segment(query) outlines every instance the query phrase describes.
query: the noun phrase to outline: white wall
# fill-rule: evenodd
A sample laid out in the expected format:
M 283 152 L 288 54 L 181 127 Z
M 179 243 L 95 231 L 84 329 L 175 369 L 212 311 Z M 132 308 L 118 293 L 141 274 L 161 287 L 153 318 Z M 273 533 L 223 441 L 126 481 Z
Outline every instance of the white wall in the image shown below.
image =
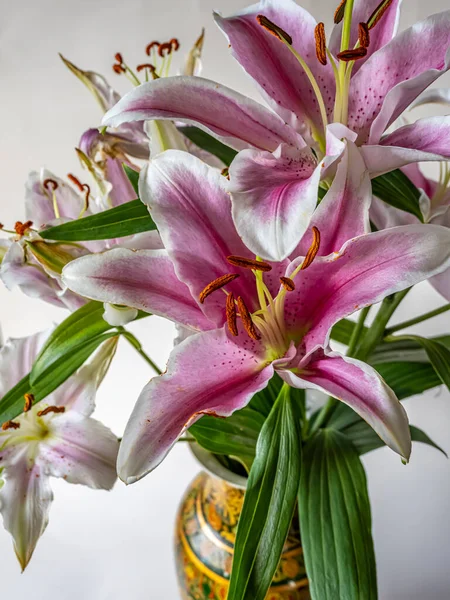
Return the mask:
M 83 129 L 98 124 L 100 115 L 95 104 L 79 82 L 65 70 L 56 53 L 61 52 L 80 66 L 107 74 L 122 92 L 128 89 L 125 81 L 112 74 L 112 56 L 119 50 L 132 65 L 143 61 L 143 47 L 151 40 L 178 37 L 186 50 L 205 24 L 207 32 L 204 56 L 204 75 L 258 97 L 247 77 L 229 56 L 226 42 L 210 19 L 213 7 L 229 14 L 245 5 L 239 0 L 126 0 L 15 0 L 1 2 L 0 42 L 1 105 L 0 122 L 0 221 L 9 226 L 23 217 L 23 185 L 28 172 L 45 165 L 62 176 L 71 171 L 80 173 L 73 150 Z M 8 533 L 0 528 L 0 574 L 2 595 L 17 600 L 63 600 L 178 599 L 172 561 L 172 529 L 178 500 L 198 468 L 184 446 L 176 447 L 162 467 L 138 484 L 127 488 L 119 483 L 112 493 L 98 492 L 53 479 L 55 498 L 47 530 L 25 575 L 20 575 Z M 396 455 L 386 450 L 378 450 L 364 459 L 369 479 L 381 600 L 446 600 L 450 595 L 450 527 L 448 513 L 450 494 L 448 461 L 431 448 L 416 444 L 410 465 L 403 467 Z M 99 394 L 97 416 L 120 434 L 141 387 L 149 376 L 146 364 L 123 341 L 113 368 Z M 0 287 L 0 320 L 5 336 L 23 336 L 64 318 L 64 312 Z M 412 423 L 421 426 L 438 443 L 449 451 L 450 397 L 443 389 L 405 402 Z M 157 362 L 163 366 L 169 353 L 174 330 L 169 323 L 153 317 L 132 328 Z M 422 284 L 404 301 L 402 320 L 438 306 L 443 302 L 427 284 Z M 402 27 L 448 6 L 447 0 L 405 0 Z M 308 1 L 302 4 L 329 24 L 335 3 L 327 0 Z M 436 334 L 449 329 L 449 319 L 444 315 L 416 331 Z

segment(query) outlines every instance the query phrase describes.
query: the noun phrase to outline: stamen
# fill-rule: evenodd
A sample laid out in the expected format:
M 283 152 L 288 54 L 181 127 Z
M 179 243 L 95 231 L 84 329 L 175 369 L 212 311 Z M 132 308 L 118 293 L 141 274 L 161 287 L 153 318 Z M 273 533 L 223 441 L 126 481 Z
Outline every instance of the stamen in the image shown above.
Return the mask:
M 48 178 L 43 181 L 43 185 L 44 189 L 49 190 L 54 192 L 57 188 L 58 190 L 58 183 L 54 180 L 50 178 Z
M 239 274 L 226 274 L 216 279 L 206 286 L 202 291 L 199 296 L 199 301 L 203 304 L 206 298 L 215 291 L 227 285 L 234 280 L 239 277 Z
M 17 221 L 15 224 L 14 229 L 17 234 L 22 237 L 25 233 L 33 224 L 33 222 L 29 220 L 24 223 Z
M 317 227 L 313 226 L 312 228 L 313 236 L 313 240 L 309 249 L 301 266 L 301 270 L 304 270 L 310 266 L 315 258 L 319 250 L 320 246 L 320 233 Z
M 119 74 L 126 73 L 126 69 L 120 65 L 118 64 L 113 64 L 113 66 L 112 67 L 115 73 L 121 75 Z
M 363 47 L 357 47 L 359 48 L 345 50 L 339 53 L 337 56 L 338 59 L 344 62 L 348 62 L 357 60 L 362 58 L 367 55 L 367 48 Z
M 70 174 L 67 174 L 67 178 L 82 192 L 84 191 L 84 186 L 79 180 L 79 179 L 72 174 L 68 173 Z
M 236 309 L 234 296 L 231 292 L 227 297 L 226 304 L 226 317 L 229 331 L 231 332 L 233 336 L 238 336 L 237 319 Z
M 285 290 L 290 292 L 295 290 L 295 284 L 293 280 L 291 278 L 287 277 L 280 277 L 280 281 L 284 288 Z
M 136 70 L 138 72 L 139 72 L 145 69 L 149 69 L 152 74 L 155 73 L 156 69 L 155 66 L 150 63 L 145 63 L 137 65 Z
M 260 14 L 256 18 L 260 26 L 261 26 L 265 29 L 270 33 L 279 39 L 286 42 L 291 46 L 293 41 L 291 36 L 286 32 L 266 17 Z
M 391 4 L 393 0 L 383 0 L 376 8 L 368 19 L 367 23 L 369 30 L 375 27 Z
M 325 66 L 327 63 L 326 40 L 325 27 L 323 21 L 317 24 L 315 31 L 315 37 L 316 51 L 316 55 L 320 63 Z
M 171 45 L 173 50 L 176 51 L 178 50 L 180 46 L 179 42 L 177 38 L 172 38 L 169 42 Z
M 158 47 L 161 45 L 160 42 L 156 41 L 152 41 L 151 43 L 147 45 L 146 49 L 146 53 L 149 57 L 150 56 L 153 48 L 156 47 L 160 48 Z
M 334 23 L 337 24 L 341 22 L 344 16 L 345 10 L 346 0 L 342 0 L 340 4 L 337 8 L 334 15 Z
M 65 411 L 65 406 L 49 406 L 43 410 L 38 412 L 37 415 L 39 417 L 44 416 L 50 413 L 64 413 Z
M 222 168 L 221 175 L 225 177 L 229 180 L 230 179 L 229 172 L 229 168 L 227 167 L 223 169 Z
M 28 412 L 30 411 L 32 407 L 34 402 L 34 398 L 33 394 L 27 393 L 25 394 L 24 395 L 24 400 L 25 400 L 23 412 Z
M 119 64 L 123 64 L 123 58 L 121 54 L 121 52 L 120 54 L 119 52 L 115 54 L 115 59 Z
M 163 58 L 171 53 L 173 49 L 172 45 L 170 42 L 166 42 L 159 45 L 158 50 L 158 55 Z
M 368 48 L 370 43 L 370 37 L 369 28 L 367 24 L 367 23 L 362 22 L 358 24 L 359 36 L 358 38 L 360 46 L 364 48 Z
M 20 423 L 15 422 L 11 420 L 8 421 L 3 423 L 1 428 L 2 428 L 3 431 L 5 431 L 9 429 L 16 429 L 20 428 Z
M 236 266 L 259 271 L 267 272 L 272 270 L 272 266 L 265 261 L 261 261 L 250 259 L 243 257 L 232 255 L 227 257 L 227 261 L 234 266 Z
M 237 305 L 242 322 L 246 331 L 250 338 L 260 341 L 261 337 L 257 331 L 251 317 L 251 315 L 242 297 L 238 295 L 237 301 Z

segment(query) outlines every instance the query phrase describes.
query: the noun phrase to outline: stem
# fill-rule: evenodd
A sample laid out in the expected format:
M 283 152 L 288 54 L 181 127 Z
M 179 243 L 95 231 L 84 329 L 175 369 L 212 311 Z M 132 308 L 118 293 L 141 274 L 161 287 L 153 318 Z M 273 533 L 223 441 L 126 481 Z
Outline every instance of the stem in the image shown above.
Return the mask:
M 326 423 L 333 412 L 338 402 L 335 398 L 329 397 L 328 401 L 322 408 L 319 414 L 313 423 L 310 429 L 309 436 L 310 437 L 325 423 Z
M 446 312 L 450 310 L 450 303 L 434 310 L 428 312 L 420 316 L 400 323 L 386 330 L 386 336 L 390 335 L 400 330 L 404 329 L 434 317 Z
M 367 317 L 370 310 L 371 306 L 369 306 L 362 309 L 360 313 L 359 318 L 355 326 L 350 339 L 348 348 L 347 352 L 347 356 L 352 356 L 355 352 L 357 346 L 360 341 L 361 332 L 363 331 L 365 321 Z
M 349 47 L 351 35 L 352 14 L 353 10 L 354 0 L 347 0 L 344 13 L 343 24 L 341 39 L 341 45 L 340 50 L 343 51 L 347 50 Z M 345 69 L 345 62 L 344 64 L 344 71 Z M 342 68 L 342 62 L 340 66 Z
M 136 350 L 142 357 L 153 369 L 159 376 L 163 373 L 159 368 L 148 355 L 144 351 L 141 344 L 137 338 L 130 332 L 126 330 L 122 327 L 117 327 L 118 330 Z

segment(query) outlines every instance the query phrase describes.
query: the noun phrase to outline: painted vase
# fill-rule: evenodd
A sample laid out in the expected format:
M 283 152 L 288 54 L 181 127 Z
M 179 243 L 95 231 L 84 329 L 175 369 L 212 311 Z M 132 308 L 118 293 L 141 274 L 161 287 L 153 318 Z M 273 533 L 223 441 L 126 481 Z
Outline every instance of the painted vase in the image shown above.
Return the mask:
M 182 600 L 226 600 L 230 576 L 237 525 L 244 498 L 246 479 L 226 469 L 215 457 L 198 446 L 192 444 L 194 453 L 204 469 L 190 484 L 180 505 L 177 517 L 175 536 L 175 549 L 177 573 Z M 310 600 L 309 590 L 298 527 L 298 523 L 294 522 L 285 544 L 281 560 L 266 600 Z

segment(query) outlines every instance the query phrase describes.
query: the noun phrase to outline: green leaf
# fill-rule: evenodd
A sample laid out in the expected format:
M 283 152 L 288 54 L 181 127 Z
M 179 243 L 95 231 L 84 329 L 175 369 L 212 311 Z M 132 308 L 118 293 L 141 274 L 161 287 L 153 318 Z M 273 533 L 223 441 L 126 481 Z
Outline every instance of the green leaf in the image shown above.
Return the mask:
M 429 359 L 436 373 L 446 387 L 450 390 L 450 350 L 444 345 L 432 339 L 429 339 L 418 336 L 407 336 L 408 338 L 418 342 L 424 348 Z
M 0 399 L 0 424 L 13 419 L 23 412 L 24 402 L 24 395 L 31 392 L 31 386 L 28 374 L 23 378 Z
M 181 126 L 177 129 L 192 142 L 202 149 L 219 158 L 226 166 L 229 166 L 236 155 L 237 151 L 224 144 L 206 132 L 194 126 Z
M 126 175 L 128 178 L 137 196 L 138 199 L 139 197 L 139 172 L 133 169 L 125 163 L 122 164 L 122 165 Z
M 239 457 L 250 468 L 256 453 L 256 446 L 259 434 L 266 419 L 258 412 L 246 406 L 229 417 L 224 419 L 206 415 L 201 418 L 197 423 L 190 427 L 189 431 L 203 448 L 213 453 Z
M 343 319 L 332 327 L 331 334 L 331 338 L 336 341 L 342 344 L 347 345 L 349 344 L 353 331 L 355 327 L 356 323 L 348 319 Z M 367 331 L 367 327 L 364 327 L 360 335 L 364 335 Z
M 40 232 L 41 237 L 45 239 L 64 241 L 89 241 L 118 238 L 156 229 L 156 225 L 151 218 L 147 208 L 141 201 L 137 199 L 100 213 L 65 223 Z
M 377 596 L 376 565 L 371 530 L 371 512 L 364 469 L 355 448 L 343 434 L 331 429 L 322 429 L 304 447 L 299 498 L 299 509 L 303 548 L 310 585 L 312 600 L 375 600 Z
M 249 404 L 249 407 L 257 411 L 265 417 L 269 415 L 277 399 L 283 384 L 283 380 L 276 374 L 269 380 L 267 387 L 253 396 Z
M 256 455 L 249 476 L 243 507 L 239 521 L 234 552 L 234 558 L 227 600 L 264 600 L 276 571 L 291 522 L 296 503 L 300 477 L 301 457 L 301 445 L 300 418 L 296 404 L 289 395 L 289 388 L 283 388 L 275 404 L 261 431 L 257 444 Z
M 383 342 L 377 346 L 375 350 L 370 356 L 370 363 L 373 364 L 391 362 L 429 362 L 429 359 L 422 345 L 413 339 L 401 339 L 395 341 L 387 342 Z M 450 335 L 445 335 L 429 338 L 434 342 L 440 343 L 450 350 Z
M 391 172 L 372 179 L 372 188 L 373 194 L 388 204 L 402 210 L 410 213 L 417 217 L 423 223 L 423 216 L 420 207 L 419 201 L 421 193 L 417 187 L 412 182 L 402 171 L 397 169 Z

